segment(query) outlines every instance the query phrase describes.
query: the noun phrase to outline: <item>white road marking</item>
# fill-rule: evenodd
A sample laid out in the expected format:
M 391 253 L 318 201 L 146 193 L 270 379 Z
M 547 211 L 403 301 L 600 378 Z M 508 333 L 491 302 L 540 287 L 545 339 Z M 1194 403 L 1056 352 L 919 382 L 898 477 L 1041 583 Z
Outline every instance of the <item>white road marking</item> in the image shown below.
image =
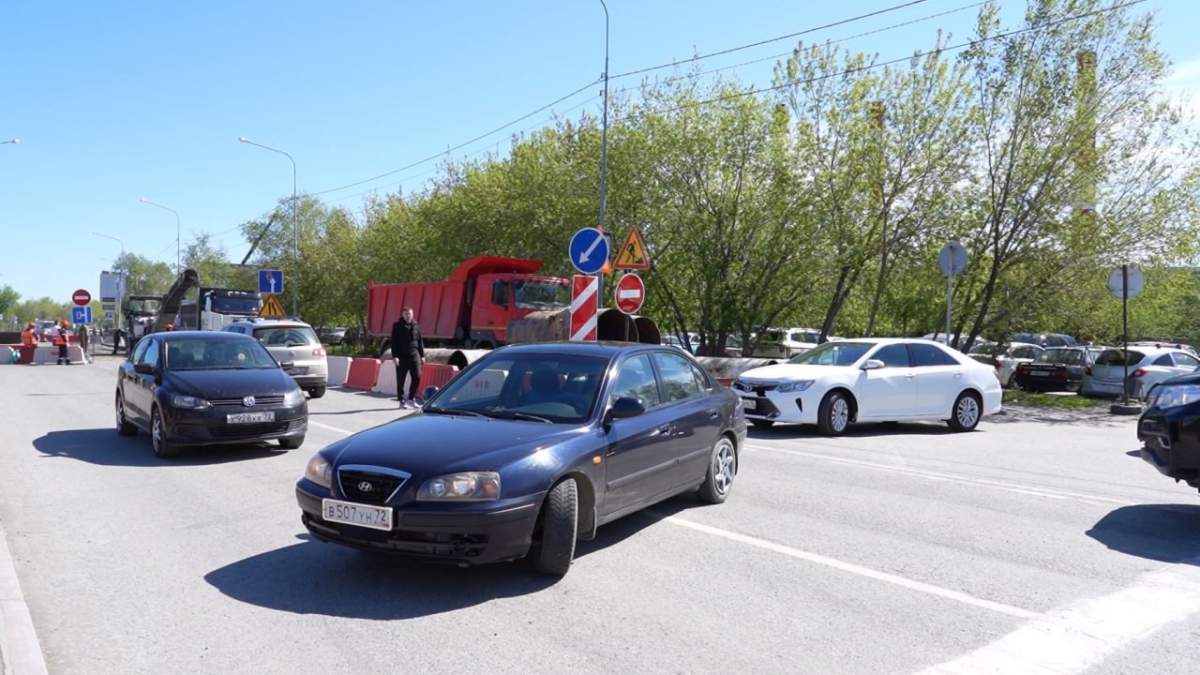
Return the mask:
M 1017 493 L 1054 499 L 1067 499 L 1096 504 L 1136 505 L 1140 502 L 1091 494 L 1039 487 L 1026 486 L 1002 480 L 972 477 L 888 464 L 832 456 L 824 454 L 753 444 L 747 444 L 748 449 L 781 453 L 846 465 L 905 474 L 933 480 L 988 487 Z
M 762 539 L 702 524 L 675 516 L 664 519 L 673 524 L 788 556 L 834 569 L 954 601 L 1024 619 L 1040 617 L 1038 613 L 1018 607 L 975 597 L 968 594 L 947 589 L 805 551 Z
M 336 427 L 314 421 L 310 418 L 308 424 L 310 426 L 314 426 L 329 430 L 347 436 L 353 435 L 354 432 L 349 431 Z
M 1132 585 L 1107 596 L 1081 601 L 1041 616 L 995 642 L 955 659 L 920 671 L 921 675 L 1078 675 L 1103 660 L 1107 655 L 1145 638 L 1166 625 L 1200 612 L 1200 570 L 1191 565 L 1177 564 L 1143 575 Z

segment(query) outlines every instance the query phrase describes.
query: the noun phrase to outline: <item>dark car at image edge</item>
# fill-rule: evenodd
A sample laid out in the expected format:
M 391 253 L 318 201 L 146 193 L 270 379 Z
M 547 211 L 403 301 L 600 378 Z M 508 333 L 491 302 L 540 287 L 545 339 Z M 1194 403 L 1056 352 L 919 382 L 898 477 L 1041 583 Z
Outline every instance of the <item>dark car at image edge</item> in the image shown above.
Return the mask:
M 1164 475 L 1200 490 L 1200 374 L 1193 373 L 1173 377 L 1153 387 L 1147 402 L 1147 408 L 1138 421 L 1137 438 L 1144 443 L 1139 455 Z
M 746 437 L 746 421 L 737 395 L 714 381 L 686 352 L 670 346 L 615 343 L 547 343 L 515 345 L 494 350 L 469 366 L 428 400 L 420 412 L 338 441 L 313 455 L 295 489 L 304 527 L 318 540 L 428 561 L 472 565 L 530 557 L 539 573 L 565 575 L 573 559 L 576 541 L 593 538 L 599 526 L 681 493 L 692 491 L 708 504 L 725 501 L 737 472 L 739 454 Z

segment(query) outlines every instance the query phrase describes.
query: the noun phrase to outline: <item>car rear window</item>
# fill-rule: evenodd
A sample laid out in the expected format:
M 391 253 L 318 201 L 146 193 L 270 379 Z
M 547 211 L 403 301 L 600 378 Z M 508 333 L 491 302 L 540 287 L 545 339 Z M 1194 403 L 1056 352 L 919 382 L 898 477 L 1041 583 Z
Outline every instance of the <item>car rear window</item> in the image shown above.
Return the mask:
M 1128 361 L 1122 361 L 1122 350 L 1106 350 L 1097 357 L 1094 365 L 1099 366 L 1110 366 L 1133 365 L 1138 363 L 1145 358 L 1145 354 L 1141 352 L 1133 350 L 1128 351 Z
M 1042 363 L 1072 365 L 1077 365 L 1081 364 L 1083 357 L 1083 351 L 1074 349 L 1050 349 L 1035 357 L 1034 363 Z
M 267 346 L 308 345 L 316 345 L 320 343 L 313 329 L 307 326 L 272 326 L 268 327 L 257 327 L 254 331 L 254 337 Z

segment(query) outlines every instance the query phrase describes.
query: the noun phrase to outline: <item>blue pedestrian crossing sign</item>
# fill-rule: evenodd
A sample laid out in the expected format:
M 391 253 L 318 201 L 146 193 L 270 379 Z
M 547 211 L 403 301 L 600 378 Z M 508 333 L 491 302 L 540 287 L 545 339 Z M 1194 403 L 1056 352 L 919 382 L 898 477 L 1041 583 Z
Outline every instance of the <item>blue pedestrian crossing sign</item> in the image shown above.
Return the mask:
M 93 321 L 92 307 L 88 306 L 77 306 L 72 308 L 72 322 L 77 325 L 82 325 L 91 324 Z
M 277 294 L 283 292 L 283 272 L 280 270 L 258 270 L 258 293 Z
M 570 259 L 575 268 L 582 274 L 588 275 L 599 273 L 603 268 L 609 257 L 609 243 L 603 232 L 596 228 L 582 228 L 573 235 L 569 248 Z

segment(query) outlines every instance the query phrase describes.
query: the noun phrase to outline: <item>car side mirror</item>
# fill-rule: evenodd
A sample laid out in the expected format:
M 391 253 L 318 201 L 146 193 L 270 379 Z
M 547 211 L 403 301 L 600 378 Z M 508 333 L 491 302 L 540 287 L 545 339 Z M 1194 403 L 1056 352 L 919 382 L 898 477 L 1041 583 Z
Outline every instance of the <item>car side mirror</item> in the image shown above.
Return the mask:
M 618 419 L 624 419 L 639 416 L 645 413 L 645 407 L 639 399 L 634 397 L 620 397 L 615 401 L 606 414 L 605 419 L 606 424 Z
M 294 361 L 284 361 L 279 364 L 283 370 L 289 370 L 293 369 L 295 365 Z
M 153 365 L 146 363 L 136 363 L 134 366 L 134 371 L 139 374 L 148 375 L 152 375 L 156 373 L 156 369 Z
M 885 368 L 886 364 L 882 360 L 876 359 L 868 359 L 861 367 L 862 370 L 867 371 Z

